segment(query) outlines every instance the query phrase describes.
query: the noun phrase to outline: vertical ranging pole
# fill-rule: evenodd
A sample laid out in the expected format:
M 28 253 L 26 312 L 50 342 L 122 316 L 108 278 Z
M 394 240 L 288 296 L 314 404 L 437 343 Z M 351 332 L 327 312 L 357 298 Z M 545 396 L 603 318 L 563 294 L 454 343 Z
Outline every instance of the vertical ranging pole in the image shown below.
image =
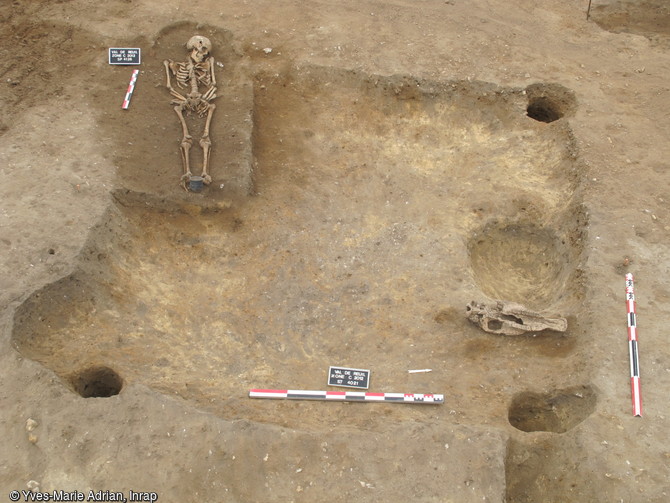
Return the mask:
M 139 71 L 138 69 L 134 69 L 132 73 L 129 85 L 122 106 L 123 110 L 128 109 L 130 102 L 131 96 L 132 96 Z
M 640 389 L 640 381 L 638 350 L 637 328 L 636 321 L 636 308 L 633 275 L 629 273 L 626 276 L 626 298 L 628 322 L 628 330 L 629 350 L 631 381 L 631 386 L 633 409 L 633 416 L 642 416 L 642 411 Z

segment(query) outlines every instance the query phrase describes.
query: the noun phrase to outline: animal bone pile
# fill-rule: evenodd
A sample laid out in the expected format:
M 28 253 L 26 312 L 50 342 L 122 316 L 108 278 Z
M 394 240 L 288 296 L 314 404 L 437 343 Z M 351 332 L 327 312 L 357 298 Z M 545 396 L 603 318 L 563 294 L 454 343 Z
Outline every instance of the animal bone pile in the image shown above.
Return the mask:
M 186 43 L 186 48 L 189 52 L 189 59 L 185 62 L 164 61 L 167 81 L 166 85 L 174 99 L 171 102 L 182 126 L 183 135 L 180 146 L 184 173 L 181 179 L 181 185 L 184 189 L 198 191 L 203 184 L 210 184 L 212 180 L 207 171 L 209 162 L 211 143 L 209 136 L 209 130 L 212 117 L 216 105 L 210 102 L 216 97 L 216 81 L 214 71 L 214 60 L 211 56 L 212 45 L 209 39 L 203 36 L 195 35 Z M 197 183 L 190 170 L 189 152 L 192 145 L 192 137 L 189 132 L 184 115 L 194 111 L 201 117 L 206 116 L 204 130 L 199 143 L 203 151 L 203 159 L 202 174 Z M 174 76 L 178 87 L 190 90 L 185 96 L 172 87 L 171 76 Z M 204 92 L 199 91 L 202 84 Z
M 466 315 L 469 320 L 487 332 L 505 335 L 519 335 L 529 332 L 536 332 L 544 330 L 552 330 L 562 332 L 567 330 L 567 320 L 561 317 L 555 318 L 546 317 L 540 313 L 532 311 L 520 304 L 503 301 L 495 301 L 495 305 L 488 305 L 471 301 L 466 307 Z

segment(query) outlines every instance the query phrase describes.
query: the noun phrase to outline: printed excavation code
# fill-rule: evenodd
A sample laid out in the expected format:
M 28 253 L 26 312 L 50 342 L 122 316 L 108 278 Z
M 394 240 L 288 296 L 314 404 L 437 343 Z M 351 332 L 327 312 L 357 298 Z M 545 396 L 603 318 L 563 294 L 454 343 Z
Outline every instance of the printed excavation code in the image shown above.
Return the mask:
M 154 502 L 158 500 L 158 495 L 154 492 L 141 492 L 130 490 L 127 495 L 123 492 L 115 491 L 95 491 L 91 490 L 87 492 L 55 490 L 51 492 L 35 492 L 28 490 L 14 490 L 9 493 L 9 499 L 13 502 L 21 501 L 25 502 L 42 501 L 67 502 L 98 502 L 115 501 L 127 503 L 128 502 Z
M 337 386 L 369 389 L 370 370 L 364 369 L 358 369 L 329 366 L 329 377 L 328 384 L 331 386 Z

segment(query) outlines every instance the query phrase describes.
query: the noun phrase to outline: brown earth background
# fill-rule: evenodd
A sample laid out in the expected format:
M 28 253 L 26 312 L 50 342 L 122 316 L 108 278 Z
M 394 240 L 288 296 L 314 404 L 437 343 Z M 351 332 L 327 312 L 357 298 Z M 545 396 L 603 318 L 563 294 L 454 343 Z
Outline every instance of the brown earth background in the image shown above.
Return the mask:
M 14 1 L 0 4 L 0 168 L 2 175 L 0 214 L 0 501 L 10 501 L 10 492 L 99 491 L 154 491 L 159 501 L 284 502 L 342 501 L 416 502 L 665 502 L 670 500 L 670 350 L 667 345 L 670 196 L 669 135 L 670 9 L 665 1 L 592 1 L 576 1 L 354 0 L 131 1 Z M 212 130 L 212 184 L 196 195 L 181 190 L 180 127 L 165 86 L 164 59 L 186 61 L 185 42 L 196 33 L 212 39 L 218 88 Z M 329 365 L 371 369 L 371 392 L 442 393 L 445 404 L 427 405 L 251 400 L 249 388 L 326 389 Z M 568 321 L 568 330 L 507 337 L 483 332 L 465 318 L 465 306 L 472 301 L 508 300 Z M 635 275 L 644 416 L 632 416 L 624 286 L 627 271 Z M 108 47 L 140 47 L 143 60 L 138 67 L 108 65 Z M 141 70 L 129 110 L 120 108 L 133 68 Z M 203 120 L 188 117 L 196 146 Z M 202 162 L 197 146 L 191 161 Z

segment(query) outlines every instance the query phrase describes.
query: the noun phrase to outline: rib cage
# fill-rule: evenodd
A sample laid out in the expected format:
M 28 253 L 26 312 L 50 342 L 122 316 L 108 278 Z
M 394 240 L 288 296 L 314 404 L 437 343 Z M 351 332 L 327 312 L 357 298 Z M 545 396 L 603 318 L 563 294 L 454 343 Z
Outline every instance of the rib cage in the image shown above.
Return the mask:
M 210 63 L 208 62 L 199 63 L 194 65 L 189 62 L 181 62 L 175 63 L 176 69 L 172 68 L 174 73 L 179 87 L 184 88 L 188 87 L 191 83 L 191 75 L 195 76 L 198 85 L 211 86 Z
M 175 76 L 177 83 L 179 87 L 183 88 L 187 87 L 188 83 L 190 74 L 186 63 L 179 63 L 179 65 Z
M 190 88 L 191 92 L 185 96 L 173 90 L 172 92 L 174 99 L 171 103 L 178 106 L 184 111 L 193 111 L 202 117 L 210 110 L 210 103 L 216 96 L 216 87 L 213 86 L 212 69 L 213 61 L 209 59 L 201 63 L 166 61 L 166 66 L 175 78 L 179 88 Z M 208 89 L 202 94 L 199 91 L 200 84 Z

